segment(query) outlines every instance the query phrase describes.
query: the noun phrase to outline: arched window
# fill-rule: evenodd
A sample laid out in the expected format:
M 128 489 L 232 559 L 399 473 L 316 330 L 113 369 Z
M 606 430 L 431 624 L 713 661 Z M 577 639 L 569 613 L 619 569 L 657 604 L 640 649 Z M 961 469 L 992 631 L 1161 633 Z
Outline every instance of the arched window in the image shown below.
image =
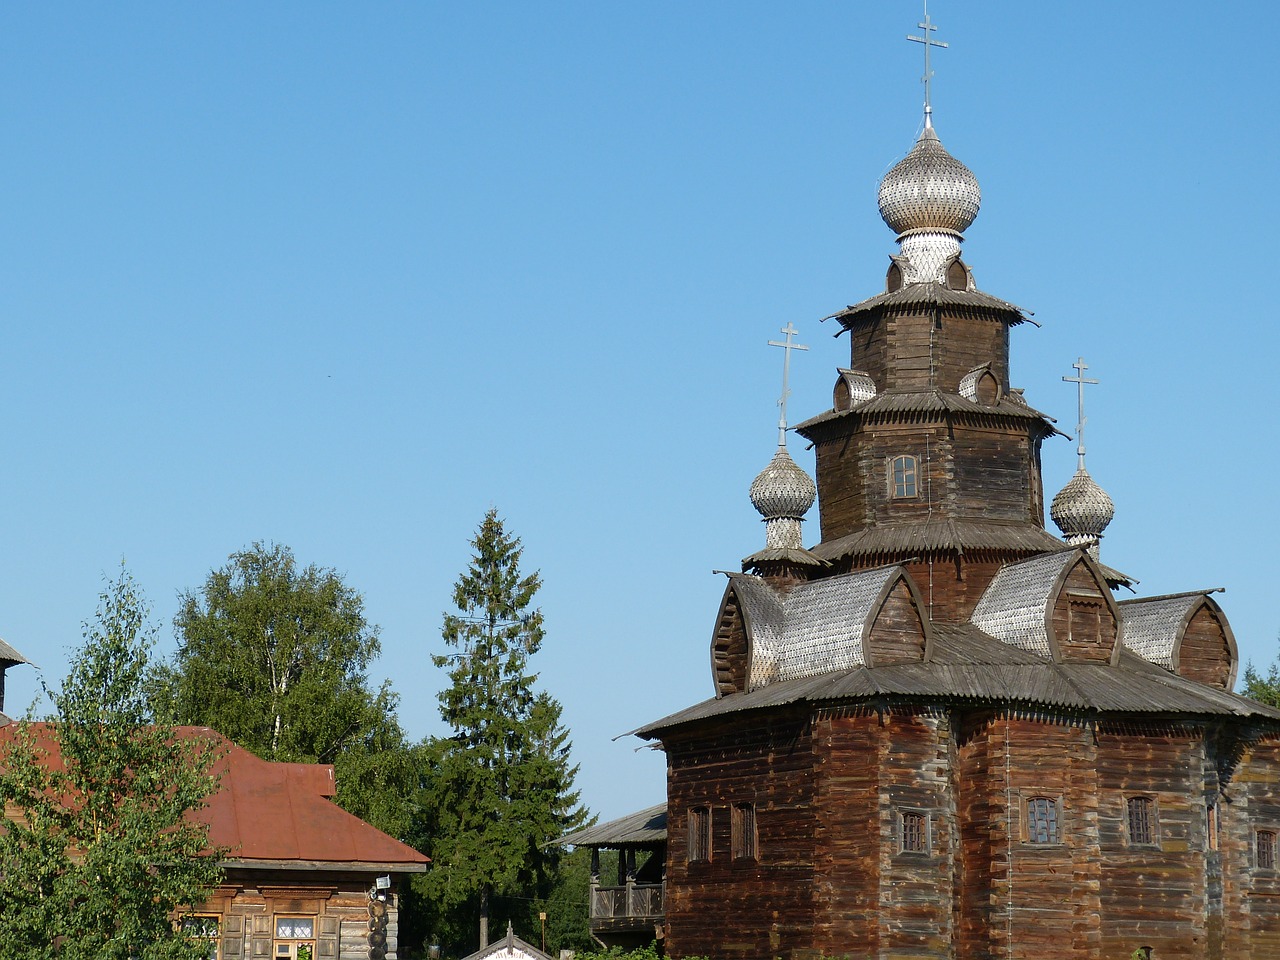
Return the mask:
M 709 861 L 711 857 L 711 815 L 709 807 L 701 806 L 688 810 L 687 862 L 696 862 Z
M 917 473 L 917 458 L 909 455 L 902 455 L 893 458 L 891 464 L 892 495 L 894 499 L 914 498 L 918 496 Z
M 758 848 L 755 805 L 751 803 L 739 803 L 732 806 L 731 814 L 731 851 L 733 860 L 758 860 Z

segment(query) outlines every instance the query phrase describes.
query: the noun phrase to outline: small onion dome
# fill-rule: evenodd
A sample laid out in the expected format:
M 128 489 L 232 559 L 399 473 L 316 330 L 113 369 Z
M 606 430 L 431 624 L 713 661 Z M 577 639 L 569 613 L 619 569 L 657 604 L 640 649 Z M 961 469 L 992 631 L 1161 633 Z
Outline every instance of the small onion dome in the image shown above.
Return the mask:
M 886 224 L 899 235 L 918 230 L 938 230 L 961 233 L 973 222 L 979 211 L 981 196 L 977 178 L 966 166 L 947 152 L 931 126 L 927 125 L 912 150 L 886 174 L 879 187 L 879 211 Z
M 751 484 L 749 496 L 754 507 L 766 520 L 786 518 L 801 519 L 812 506 L 816 498 L 816 486 L 810 476 L 793 461 L 785 448 L 780 446 L 770 462 Z
M 1061 531 L 1068 542 L 1075 543 L 1100 537 L 1115 515 L 1114 503 L 1107 493 L 1094 481 L 1082 465 L 1071 479 L 1053 499 L 1050 511 L 1051 518 Z

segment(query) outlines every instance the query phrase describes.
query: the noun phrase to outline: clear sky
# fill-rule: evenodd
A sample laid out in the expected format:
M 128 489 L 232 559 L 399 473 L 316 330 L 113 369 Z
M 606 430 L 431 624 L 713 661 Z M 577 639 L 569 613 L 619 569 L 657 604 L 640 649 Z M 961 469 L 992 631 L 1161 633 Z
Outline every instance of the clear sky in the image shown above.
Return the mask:
M 881 290 L 893 237 L 875 212 L 877 180 L 912 145 L 921 120 L 921 48 L 904 40 L 922 15 L 918 2 L 646 2 L 19 4 L 0 10 L 0 396 L 4 505 L 0 559 L 0 634 L 58 681 L 103 581 L 123 558 L 151 599 L 167 653 L 177 596 L 254 539 L 287 543 L 301 561 L 336 567 L 364 596 L 385 648 L 374 675 L 392 678 L 410 735 L 437 733 L 439 622 L 483 511 L 496 505 L 542 575 L 548 638 L 535 663 L 571 729 L 586 803 L 607 818 L 663 799 L 663 758 L 619 734 L 711 695 L 708 644 L 726 571 L 764 543 L 745 491 L 773 452 L 782 352 L 765 346 L 790 321 L 811 349 L 792 362 L 792 421 L 826 410 L 849 344 L 819 318 Z M 1273 8 L 1260 3 L 935 3 L 934 114 L 942 142 L 978 175 L 985 201 L 964 248 L 982 289 L 1036 311 L 1013 335 L 1013 383 L 1072 434 L 1076 416 L 1071 364 L 1082 354 L 1101 384 L 1088 394 L 1090 470 L 1118 504 L 1102 559 L 1140 579 L 1140 595 L 1220 586 L 1244 658 L 1269 663 L 1277 650 L 1275 485 L 1277 147 L 1273 55 L 1260 40 Z M 1075 470 L 1074 444 L 1061 438 L 1045 443 L 1046 488 L 1055 493 Z M 20 713 L 36 691 L 34 670 L 10 670 L 9 712 Z M 813 456 L 796 437 L 792 453 L 810 471 Z

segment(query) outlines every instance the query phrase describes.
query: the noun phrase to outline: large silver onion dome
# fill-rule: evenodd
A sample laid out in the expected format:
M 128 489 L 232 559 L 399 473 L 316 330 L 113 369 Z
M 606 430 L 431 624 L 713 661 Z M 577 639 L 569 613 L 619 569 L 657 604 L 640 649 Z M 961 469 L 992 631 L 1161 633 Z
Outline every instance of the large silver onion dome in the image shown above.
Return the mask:
M 1053 499 L 1050 511 L 1051 517 L 1069 543 L 1078 543 L 1099 538 L 1115 516 L 1114 503 L 1107 493 L 1094 481 L 1082 465 L 1071 479 Z
M 899 235 L 918 230 L 936 230 L 961 233 L 971 225 L 979 212 L 981 193 L 976 177 L 966 166 L 946 151 L 931 125 L 927 124 L 912 150 L 887 173 L 879 187 L 879 211 L 886 224 Z
M 765 520 L 788 518 L 801 519 L 812 506 L 816 498 L 816 486 L 811 477 L 793 461 L 784 447 L 779 447 L 769 464 L 752 482 L 749 493 L 752 504 Z

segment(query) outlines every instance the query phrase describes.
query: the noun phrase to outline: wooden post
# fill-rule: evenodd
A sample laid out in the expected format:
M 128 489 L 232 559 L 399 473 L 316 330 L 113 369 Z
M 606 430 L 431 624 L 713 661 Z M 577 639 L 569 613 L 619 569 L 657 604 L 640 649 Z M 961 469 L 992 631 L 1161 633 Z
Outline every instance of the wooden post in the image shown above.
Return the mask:
M 600 881 L 600 859 L 599 848 L 592 846 L 589 885 L 589 894 L 590 898 L 589 917 L 593 919 L 600 915 L 598 904 L 598 889 Z
M 487 887 L 482 887 L 480 901 L 480 923 L 479 930 L 480 948 L 484 950 L 488 945 L 489 891 Z
M 626 876 L 625 880 L 626 916 L 631 917 L 636 916 L 638 912 L 635 900 L 635 889 L 636 857 L 634 848 L 628 848 L 625 853 Z M 620 851 L 620 866 L 623 861 L 623 856 Z

